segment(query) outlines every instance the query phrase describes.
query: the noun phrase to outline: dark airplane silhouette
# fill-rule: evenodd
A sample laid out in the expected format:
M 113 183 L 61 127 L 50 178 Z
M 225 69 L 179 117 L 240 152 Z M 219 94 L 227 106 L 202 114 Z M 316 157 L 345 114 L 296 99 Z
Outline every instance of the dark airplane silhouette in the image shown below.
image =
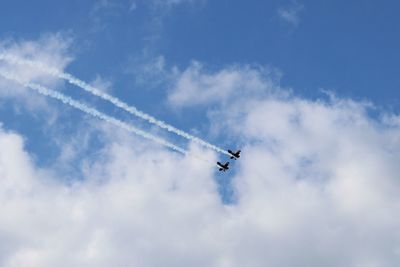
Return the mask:
M 220 168 L 219 167 L 219 171 L 224 171 L 224 172 L 229 169 L 229 162 L 224 163 L 226 164 L 219 163 L 221 162 L 217 162 L 217 164 Z
M 231 158 L 230 156 L 231 159 L 235 159 L 235 160 L 239 158 L 240 158 L 240 156 L 241 150 L 239 150 L 236 152 L 234 152 L 230 150 L 228 150 L 229 154 L 231 154 Z

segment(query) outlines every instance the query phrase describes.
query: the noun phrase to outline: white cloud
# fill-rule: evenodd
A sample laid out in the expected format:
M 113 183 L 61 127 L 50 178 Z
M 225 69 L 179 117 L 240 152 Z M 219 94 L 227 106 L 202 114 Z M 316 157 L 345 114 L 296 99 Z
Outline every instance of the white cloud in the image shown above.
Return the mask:
M 112 90 L 113 84 L 111 81 L 104 78 L 99 75 L 96 75 L 95 79 L 90 83 L 90 85 L 103 91 L 107 92 L 111 92 Z
M 156 8 L 172 8 L 184 4 L 194 4 L 198 2 L 203 2 L 206 0 L 119 0 L 115 1 L 105 0 L 99 0 L 94 3 L 92 10 L 92 14 L 93 13 L 103 10 L 110 9 L 126 10 L 126 9 L 130 12 L 135 10 L 141 6 L 146 5 Z
M 233 180 L 238 203 L 230 205 L 222 205 L 214 179 L 214 167 L 191 157 L 185 158 L 137 139 L 115 134 L 113 130 L 107 133 L 109 145 L 102 151 L 102 155 L 84 168 L 84 179 L 71 185 L 62 184 L 62 174 L 36 167 L 23 146 L 23 139 L 17 134 L 0 130 L 0 204 L 0 266 L 200 266 L 229 267 L 242 266 L 308 266 L 354 267 L 363 266 L 393 267 L 399 263 L 400 235 L 399 227 L 400 183 L 398 178 L 400 154 L 400 129 L 396 123 L 398 116 L 384 113 L 385 120 L 373 120 L 366 115 L 368 107 L 363 103 L 337 97 L 330 100 L 313 101 L 296 97 L 274 84 L 268 73 L 258 68 L 236 66 L 213 72 L 207 71 L 197 62 L 183 72 L 171 97 L 176 105 L 187 106 L 196 104 L 221 103 L 216 109 L 213 124 L 224 136 L 228 132 L 243 144 L 243 155 L 234 167 L 238 171 Z M 215 155 L 206 151 L 203 156 L 215 161 Z M 185 95 L 173 97 L 178 91 Z
M 276 78 L 273 76 L 279 76 L 276 71 L 263 68 L 253 68 L 249 66 L 234 66 L 223 69 L 215 73 L 208 73 L 204 70 L 204 66 L 198 62 L 193 62 L 190 66 L 177 77 L 175 86 L 168 96 L 168 100 L 170 104 L 176 107 L 183 107 L 193 105 L 198 105 L 218 103 L 224 104 L 230 99 L 239 96 L 247 96 L 271 93 L 273 82 Z
M 0 52 L 3 53 L 9 54 L 16 57 L 25 58 L 34 61 L 38 61 L 48 66 L 62 70 L 72 61 L 72 57 L 68 50 L 71 46 L 72 40 L 68 35 L 59 33 L 55 34 L 50 34 L 44 35 L 36 41 L 24 40 L 20 41 L 10 40 L 4 41 L 0 43 Z M 42 78 L 47 80 L 52 78 L 48 75 L 46 76 L 38 70 L 30 68 L 24 67 L 19 74 L 23 78 L 30 80 Z M 10 71 L 10 68 L 14 68 L 21 67 L 16 65 L 8 64 L 6 66 L 6 62 L 2 61 L 2 67 Z M 44 80 L 40 80 L 40 82 L 47 82 Z
M 136 84 L 144 87 L 142 88 L 151 89 L 157 87 L 163 87 L 163 89 L 167 89 L 172 82 L 180 75 L 178 68 L 174 66 L 169 68 L 166 63 L 165 57 L 161 55 L 155 57 L 149 56 L 145 51 L 140 55 L 131 59 L 127 67 L 125 72 L 129 74 L 133 74 L 134 79 Z
M 69 51 L 73 39 L 66 34 L 57 33 L 55 34 L 47 34 L 34 41 L 28 40 L 23 40 L 19 41 L 13 40 L 4 40 L 0 42 L 0 53 L 8 54 L 15 57 L 29 59 L 29 60 L 41 62 L 47 66 L 62 70 L 71 62 L 73 58 Z M 52 87 L 62 87 L 64 83 L 56 78 L 44 72 L 39 69 L 10 63 L 0 59 L 0 70 L 17 75 L 21 80 L 41 83 L 41 84 Z M 28 90 L 4 79 L 0 78 L 0 97 L 7 98 L 11 97 L 23 101 L 25 106 L 31 109 L 45 109 L 49 108 L 44 100 L 40 97 L 36 97 Z
M 295 1 L 290 4 L 290 5 L 286 7 L 282 7 L 278 8 L 277 12 L 279 16 L 279 18 L 285 22 L 290 24 L 294 26 L 297 26 L 300 22 L 300 16 L 299 18 L 300 13 L 304 10 L 304 5 L 301 4 L 296 1 Z
M 198 2 L 205 1 L 203 0 L 153 0 L 154 4 L 159 5 L 157 6 L 171 7 L 183 4 L 192 4 Z

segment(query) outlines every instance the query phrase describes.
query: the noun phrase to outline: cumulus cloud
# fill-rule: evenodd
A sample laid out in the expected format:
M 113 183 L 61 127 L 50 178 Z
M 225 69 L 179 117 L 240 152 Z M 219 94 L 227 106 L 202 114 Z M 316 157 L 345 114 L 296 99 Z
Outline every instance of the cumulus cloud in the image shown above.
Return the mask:
M 215 118 L 211 117 L 211 126 L 224 135 L 228 134 L 243 145 L 243 156 L 236 164 L 237 171 L 233 178 L 233 186 L 237 202 L 227 205 L 222 203 L 215 180 L 215 169 L 194 158 L 181 156 L 138 139 L 116 134 L 114 130 L 104 130 L 108 144 L 97 159 L 90 162 L 82 171 L 84 178 L 68 184 L 63 182 L 62 173 L 37 167 L 24 147 L 24 140 L 16 133 L 0 130 L 0 186 L 1 216 L 0 225 L 0 266 L 7 266 L 213 266 L 217 267 L 262 266 L 316 266 L 348 267 L 368 266 L 393 267 L 400 262 L 400 216 L 396 214 L 400 207 L 400 183 L 398 178 L 400 157 L 399 120 L 395 114 L 382 114 L 382 119 L 373 119 L 367 114 L 371 104 L 335 97 L 313 101 L 299 97 L 280 87 L 266 70 L 245 66 L 234 66 L 215 71 L 208 71 L 199 63 L 194 63 L 177 78 L 176 88 L 170 91 L 170 103 L 186 107 L 193 105 L 213 106 Z M 202 153 L 211 160 L 216 160 L 216 155 L 191 147 L 192 153 Z
M 201 161 L 190 159 L 181 159 L 166 151 L 150 149 L 142 152 L 143 147 L 140 143 L 119 145 L 115 143 L 108 148 L 104 162 L 97 162 L 88 168 L 86 181 L 69 186 L 61 184 L 59 179 L 50 179 L 46 172 L 38 170 L 33 166 L 29 156 L 23 149 L 23 141 L 18 135 L 1 131 L 0 140 L 7 152 L 1 152 L 0 161 L 0 169 L 2 174 L 0 198 L 4 204 L 0 212 L 2 217 L 7 218 L 0 223 L 0 234 L 4 243 L 0 247 L 0 261 L 2 266 L 22 266 L 28 264 L 32 266 L 102 266 L 134 264 L 150 264 L 154 266 L 167 263 L 172 264 L 180 258 L 189 263 L 197 259 L 178 255 L 187 249 L 185 244 L 191 239 L 201 241 L 196 246 L 203 248 L 201 235 L 197 238 L 192 236 L 193 227 L 200 229 L 205 222 L 210 223 L 211 218 L 194 218 L 195 210 L 217 209 L 221 205 L 217 197 L 215 185 L 210 178 L 212 170 L 204 171 L 205 167 Z M 179 231 L 179 236 L 173 237 L 170 233 Z M 158 251 L 158 257 L 153 257 L 155 247 Z M 190 200 L 190 194 L 197 195 L 196 199 Z M 179 178 L 185 172 L 185 179 Z M 67 249 L 69 257 L 65 257 Z M 200 171 L 203 177 L 199 177 Z M 110 242 L 115 245 L 109 246 Z

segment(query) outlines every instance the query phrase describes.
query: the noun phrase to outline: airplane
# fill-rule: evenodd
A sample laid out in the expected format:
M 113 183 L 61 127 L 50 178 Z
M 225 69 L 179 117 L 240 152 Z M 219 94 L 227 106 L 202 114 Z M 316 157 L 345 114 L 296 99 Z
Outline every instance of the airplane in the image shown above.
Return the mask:
M 231 159 L 235 159 L 235 160 L 239 158 L 240 158 L 240 156 L 241 150 L 239 150 L 236 152 L 234 152 L 230 150 L 228 150 L 229 154 L 231 154 L 231 158 L 230 156 Z
M 224 171 L 224 172 L 229 169 L 229 162 L 224 163 L 226 164 L 219 163 L 221 162 L 217 162 L 217 164 L 220 168 L 219 167 L 219 171 Z

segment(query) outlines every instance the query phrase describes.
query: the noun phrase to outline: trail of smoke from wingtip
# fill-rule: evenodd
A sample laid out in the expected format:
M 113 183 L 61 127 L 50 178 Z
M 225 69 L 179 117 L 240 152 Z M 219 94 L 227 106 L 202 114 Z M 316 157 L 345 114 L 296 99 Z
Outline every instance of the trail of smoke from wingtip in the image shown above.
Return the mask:
M 229 153 L 222 149 L 199 138 L 189 134 L 149 115 L 139 110 L 135 107 L 131 106 L 117 98 L 110 95 L 101 91 L 81 80 L 68 73 L 62 72 L 54 68 L 48 67 L 41 63 L 19 58 L 8 54 L 0 54 L 0 59 L 2 59 L 13 63 L 32 66 L 33 67 L 38 67 L 42 70 L 50 74 L 59 78 L 67 80 L 68 82 L 77 86 L 105 100 L 110 102 L 116 106 L 122 109 L 155 125 L 159 127 L 167 130 L 187 139 L 195 142 L 223 154 L 229 155 Z
M 38 84 L 23 81 L 17 77 L 9 73 L 4 72 L 0 72 L 0 75 L 9 80 L 13 81 L 36 91 L 41 94 L 58 100 L 64 103 L 82 111 L 92 116 L 103 120 L 116 126 L 138 135 L 144 138 L 151 140 L 167 147 L 183 154 L 188 154 L 188 152 L 181 148 L 165 140 L 143 131 L 121 121 L 113 117 L 107 115 L 95 109 L 90 107 L 85 104 L 73 99 L 70 97 L 56 91 L 50 89 Z

